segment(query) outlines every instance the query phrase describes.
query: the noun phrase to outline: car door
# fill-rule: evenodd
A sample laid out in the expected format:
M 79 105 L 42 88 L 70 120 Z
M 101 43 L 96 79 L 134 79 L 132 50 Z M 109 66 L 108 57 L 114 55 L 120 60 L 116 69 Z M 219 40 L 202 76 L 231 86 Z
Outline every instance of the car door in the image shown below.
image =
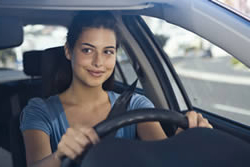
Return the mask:
M 168 107 L 173 110 L 180 111 L 195 110 L 203 114 L 212 124 L 215 128 L 227 132 L 244 140 L 250 142 L 250 128 L 248 122 L 249 118 L 249 109 L 248 102 L 243 99 L 249 99 L 248 77 L 248 74 L 244 74 L 244 78 L 237 72 L 233 75 L 215 75 L 218 79 L 215 81 L 214 76 L 207 79 L 206 75 L 210 73 L 197 74 L 197 77 L 205 77 L 206 82 L 198 84 L 206 90 L 199 91 L 197 86 L 192 89 L 197 89 L 195 94 L 203 94 L 207 91 L 213 92 L 208 95 L 214 100 L 224 98 L 224 104 L 216 103 L 217 102 L 204 99 L 198 99 L 202 96 L 196 96 L 189 90 L 186 82 L 180 76 L 189 71 L 177 69 L 173 64 L 174 59 L 171 60 L 161 47 L 148 27 L 140 17 L 135 17 L 127 16 L 123 18 L 124 23 L 139 45 L 150 65 L 154 72 L 155 82 L 150 82 L 153 86 L 157 81 L 161 85 L 157 88 L 158 92 L 162 91 L 166 100 L 167 106 L 163 103 L 155 102 L 158 107 Z M 247 56 L 249 52 L 249 31 L 250 29 L 249 22 L 245 19 L 211 1 L 189 1 L 182 4 L 172 1 L 167 4 L 156 5 L 161 12 L 157 12 L 152 9 L 146 9 L 144 14 L 153 16 L 157 15 L 157 17 L 162 18 L 168 22 L 186 29 L 216 44 L 215 47 L 222 47 L 231 57 L 226 59 L 234 61 L 232 55 L 243 62 L 244 64 L 248 65 L 249 59 Z M 209 45 L 207 49 L 200 57 L 208 57 L 212 55 Z M 146 94 L 153 96 L 158 96 L 158 94 L 146 89 Z M 208 83 L 214 81 L 219 85 L 205 87 Z M 219 111 L 223 110 L 224 114 L 219 113 L 211 107 L 206 106 L 214 106 Z M 232 92 L 232 84 L 238 86 Z M 202 104 L 197 105 L 195 101 L 203 101 Z M 241 103 L 245 108 L 235 107 Z M 143 62 L 138 59 L 139 63 L 143 66 Z M 188 38 L 186 35 L 182 38 Z M 215 74 L 219 73 L 215 70 Z M 244 93 L 237 92 L 239 90 Z M 191 41 L 196 40 L 191 38 Z M 204 64 L 199 65 L 204 67 Z M 241 79 L 241 81 L 236 81 Z

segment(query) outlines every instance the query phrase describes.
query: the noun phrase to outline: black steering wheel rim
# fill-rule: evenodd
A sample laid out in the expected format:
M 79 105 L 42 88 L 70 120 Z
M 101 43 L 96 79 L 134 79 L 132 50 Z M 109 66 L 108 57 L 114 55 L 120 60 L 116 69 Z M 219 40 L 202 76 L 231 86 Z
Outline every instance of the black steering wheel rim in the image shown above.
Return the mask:
M 140 123 L 140 122 L 157 121 L 165 123 L 169 123 L 177 125 L 183 129 L 187 129 L 188 127 L 188 121 L 186 117 L 182 114 L 175 111 L 168 110 L 164 109 L 152 108 L 145 108 L 141 109 L 138 109 L 132 110 L 115 117 L 114 118 L 105 120 L 96 125 L 94 128 L 100 138 L 104 137 L 113 131 L 128 125 Z
M 184 129 L 187 129 L 189 125 L 188 126 L 188 121 L 187 117 L 180 113 L 175 111 L 163 109 L 153 108 L 141 108 L 143 109 L 138 109 L 132 110 L 114 117 L 113 118 L 107 119 L 94 126 L 94 128 L 99 137 L 102 138 L 104 137 L 115 130 L 116 130 L 125 126 L 142 122 L 155 121 L 163 122 L 174 124 Z M 70 167 L 73 162 L 74 164 L 74 161 L 66 157 L 62 161 L 62 167 Z M 85 158 L 81 155 L 81 159 Z

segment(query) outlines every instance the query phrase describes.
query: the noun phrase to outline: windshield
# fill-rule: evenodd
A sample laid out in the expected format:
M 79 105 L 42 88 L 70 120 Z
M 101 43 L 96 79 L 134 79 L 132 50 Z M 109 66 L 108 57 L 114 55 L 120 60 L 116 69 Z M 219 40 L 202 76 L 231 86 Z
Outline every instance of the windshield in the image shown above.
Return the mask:
M 231 11 L 250 21 L 250 0 L 210 0 L 218 4 Z
M 143 16 L 144 19 L 154 34 L 159 43 L 170 59 L 184 86 L 191 101 L 193 106 L 207 111 L 233 120 L 250 126 L 250 110 L 249 112 L 250 105 L 249 101 L 250 97 L 249 88 L 250 90 L 250 70 L 231 55 L 215 45 L 195 34 L 177 26 L 167 23 L 166 21 L 151 17 Z

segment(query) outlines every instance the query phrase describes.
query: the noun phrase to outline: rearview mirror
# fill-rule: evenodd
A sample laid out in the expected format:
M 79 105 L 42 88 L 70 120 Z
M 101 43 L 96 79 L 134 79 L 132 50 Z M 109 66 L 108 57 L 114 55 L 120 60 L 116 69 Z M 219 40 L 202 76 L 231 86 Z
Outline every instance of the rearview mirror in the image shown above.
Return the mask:
M 8 48 L 21 45 L 23 41 L 23 28 L 22 24 L 20 20 L 14 17 L 8 17 L 0 16 L 0 49 Z

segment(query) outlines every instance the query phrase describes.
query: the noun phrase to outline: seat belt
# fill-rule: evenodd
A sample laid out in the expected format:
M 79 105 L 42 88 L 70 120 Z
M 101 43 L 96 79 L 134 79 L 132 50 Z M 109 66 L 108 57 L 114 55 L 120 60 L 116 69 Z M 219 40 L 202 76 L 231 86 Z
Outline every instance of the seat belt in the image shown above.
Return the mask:
M 136 87 L 138 79 L 136 79 L 125 91 L 121 94 L 115 102 L 108 116 L 107 115 L 107 120 L 110 119 L 111 119 L 121 114 L 126 112 L 131 99 Z M 105 137 L 105 138 L 108 137 L 115 137 L 116 133 L 116 131 L 113 132 Z
M 126 112 L 127 111 L 127 107 L 130 103 L 130 101 L 136 87 L 138 79 L 137 79 L 118 97 L 110 111 L 107 117 L 107 121 L 109 119 L 111 119 L 121 114 Z M 88 150 L 82 155 L 83 156 L 78 157 L 76 161 L 77 162 L 69 160 L 71 159 L 63 160 L 62 167 L 67 167 L 71 166 L 73 167 L 77 167 L 80 165 L 77 163 L 81 162 L 82 158 L 83 157 L 87 154 Z M 102 140 L 110 139 L 115 137 L 117 131 L 114 131 L 109 134 L 110 135 L 105 136 Z M 64 159 L 65 159 L 65 157 L 61 158 Z

